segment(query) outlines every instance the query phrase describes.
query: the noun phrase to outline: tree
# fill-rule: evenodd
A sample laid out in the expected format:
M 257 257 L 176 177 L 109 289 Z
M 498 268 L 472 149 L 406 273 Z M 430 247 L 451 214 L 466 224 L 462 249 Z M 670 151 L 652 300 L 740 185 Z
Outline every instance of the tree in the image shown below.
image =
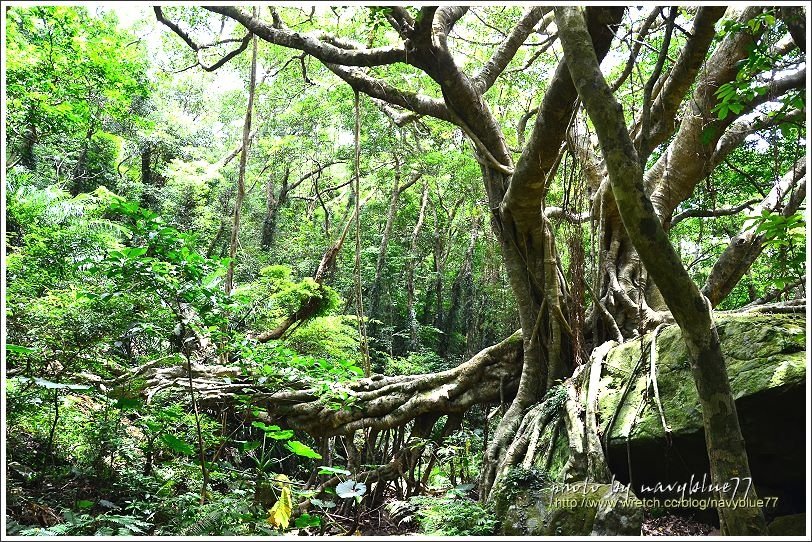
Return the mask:
M 101 17 L 91 17 L 87 10 L 64 7 L 35 6 L 11 11 L 7 20 L 9 64 L 7 68 L 7 98 L 12 106 L 7 124 L 8 168 L 19 163 L 32 171 L 37 168 L 54 181 L 67 180 L 71 193 L 88 192 L 110 180 L 109 171 L 119 160 L 120 137 L 132 133 L 143 124 L 150 87 L 146 80 L 146 63 L 144 51 L 131 34 L 117 30 L 115 16 L 108 13 Z M 60 146 L 52 155 L 44 149 Z M 41 145 L 44 152 L 36 152 Z
M 307 34 L 290 29 L 274 11 L 270 24 L 233 7 L 208 7 L 209 11 L 228 17 L 269 43 L 301 50 L 319 60 L 355 90 L 418 115 L 435 117 L 458 126 L 474 144 L 502 253 L 520 313 L 524 345 L 524 364 L 518 393 L 501 422 L 488 456 L 484 487 L 489 487 L 506 446 L 522 419 L 522 412 L 571 370 L 571 328 L 566 318 L 569 293 L 558 271 L 558 257 L 549 222 L 542 210 L 548 183 L 558 165 L 557 158 L 575 114 L 577 93 L 565 60 L 560 63 L 541 101 L 531 134 L 516 160 L 510 151 L 502 128 L 484 97 L 549 10 L 542 8 L 527 9 L 508 35 L 473 76 L 462 72 L 449 49 L 449 34 L 468 9 L 424 7 L 415 15 L 405 8 L 389 8 L 379 11 L 402 40 L 392 45 L 366 48 L 337 36 Z M 740 73 L 756 75 L 771 63 L 747 53 L 765 50 L 771 45 L 762 39 L 775 18 L 759 7 L 745 10 L 728 23 L 727 36 L 715 46 L 706 64 L 705 60 L 716 36 L 715 25 L 724 13 L 724 8 L 699 8 L 685 43 L 668 71 L 664 69 L 677 11 L 674 7 L 665 23 L 664 45 L 645 86 L 642 113 L 633 126 L 637 162 L 646 166 L 651 153 L 667 143 L 646 173 L 646 185 L 660 221 L 668 221 L 674 209 L 710 171 L 709 159 L 727 149 L 716 146 L 734 122 L 759 104 L 799 86 L 805 77 L 803 69 L 773 81 L 748 97 Z M 607 310 L 592 312 L 613 320 L 606 323 L 606 328 L 619 328 L 623 338 L 664 321 L 663 299 L 676 320 L 686 326 L 690 313 L 675 312 L 672 294 L 660 294 L 665 285 L 648 279 L 656 260 L 636 256 L 635 233 L 621 223 L 616 193 L 604 179 L 590 179 L 595 190 L 603 245 L 609 249 L 601 266 L 608 274 L 597 289 Z M 409 64 L 428 76 L 440 88 L 442 99 L 403 90 L 372 74 L 374 68 L 398 63 Z M 587 28 L 598 63 L 606 54 L 623 15 L 623 9 L 590 8 L 585 11 Z M 677 126 L 677 113 L 692 84 L 697 84 L 690 105 L 696 111 Z M 732 85 L 734 98 L 724 102 L 723 84 Z M 594 166 L 593 173 L 606 167 L 612 175 L 613 163 Z M 732 425 L 721 431 L 731 438 L 736 438 Z M 700 122 L 718 110 L 718 120 Z M 695 309 L 709 321 L 703 304 Z M 709 160 L 694 159 L 698 151 Z M 646 224 L 646 231 L 654 231 L 655 224 Z M 685 287 L 692 282 L 684 275 Z
M 692 359 L 692 370 L 702 406 L 708 454 L 710 459 L 712 479 L 718 484 L 739 478 L 752 479 L 727 372 L 711 313 L 711 305 L 690 278 L 670 243 L 645 189 L 641 164 L 645 164 L 645 154 L 639 157 L 626 125 L 621 106 L 615 99 L 602 74 L 587 31 L 583 15 L 577 8 L 556 8 L 556 18 L 566 61 L 574 83 L 597 132 L 603 157 L 606 163 L 614 197 L 624 226 L 635 248 L 681 330 Z M 751 506 L 734 509 L 722 506 L 719 510 L 722 529 L 726 534 L 758 534 L 767 531 L 761 508 Z M 641 144 L 637 147 L 644 153 L 649 127 L 645 122 L 641 128 Z M 673 23 L 675 12 L 673 7 L 669 21 Z M 663 48 L 667 48 L 668 37 Z
M 571 384 L 581 377 L 600 378 L 600 356 L 611 343 L 632 340 L 666 323 L 677 322 L 692 356 L 693 375 L 702 403 L 713 480 L 748 475 L 747 458 L 713 319 L 713 310 L 800 293 L 796 282 L 804 273 L 801 208 L 805 195 L 804 61 L 803 19 L 795 8 L 590 7 L 586 9 L 426 7 L 267 9 L 154 7 L 155 14 L 183 61 L 175 80 L 191 79 L 197 71 L 241 74 L 245 88 L 225 92 L 202 129 L 151 131 L 128 147 L 141 173 L 120 173 L 150 210 L 120 202 L 120 207 L 151 228 L 124 250 L 108 246 L 110 270 L 98 288 L 139 276 L 138 291 L 162 331 L 147 351 L 186 354 L 187 366 L 115 369 L 114 378 L 145 377 L 147 398 L 174 385 L 186 387 L 205 409 L 262 404 L 328 448 L 341 438 L 349 468 L 377 462 L 368 480 L 390 479 L 406 469 L 408 494 L 420 488 L 413 469 L 426 443 L 456 429 L 466 411 L 484 424 L 487 444 L 479 489 L 484 500 L 512 467 L 535 460 L 528 431 L 542 423 L 546 401 L 562 405 L 573 450 L 582 436 L 589 459 L 583 474 L 604 473 L 593 411 L 581 420 Z M 338 375 L 353 364 L 284 355 L 280 347 L 322 335 L 336 341 L 351 362 L 366 348 L 347 323 L 363 328 L 370 317 L 371 347 L 382 374 L 340 385 Z M 723 529 L 731 533 L 763 532 L 763 519 L 756 508 L 720 509 Z M 14 207 L 14 235 L 41 268 L 51 265 L 28 228 L 25 204 Z M 232 255 L 228 277 L 237 283 L 230 297 L 218 290 L 205 254 Z M 154 118 L 171 118 L 176 97 L 206 103 L 206 92 L 168 89 Z M 18 153 L 26 156 L 24 103 L 14 103 Z M 76 179 L 86 135 L 84 123 L 71 138 L 77 155 L 67 178 Z M 148 245 L 164 235 L 183 240 L 186 252 Z M 215 359 L 208 344 L 226 345 L 222 365 L 190 363 Z M 34 299 L 40 295 L 46 274 L 25 279 Z M 26 187 L 29 168 L 12 167 L 13 182 Z M 61 262 L 68 283 L 89 273 Z M 161 269 L 181 273 L 181 282 L 155 280 Z M 341 250 L 355 224 L 355 252 Z M 208 464 L 198 423 L 201 467 Z M 224 166 L 241 154 L 239 174 Z M 419 446 L 407 443 L 405 428 L 409 423 Z M 365 431 L 364 446 L 356 450 L 355 432 Z M 49 46 L 38 33 L 37 55 Z M 101 344 L 106 332 L 81 341 Z

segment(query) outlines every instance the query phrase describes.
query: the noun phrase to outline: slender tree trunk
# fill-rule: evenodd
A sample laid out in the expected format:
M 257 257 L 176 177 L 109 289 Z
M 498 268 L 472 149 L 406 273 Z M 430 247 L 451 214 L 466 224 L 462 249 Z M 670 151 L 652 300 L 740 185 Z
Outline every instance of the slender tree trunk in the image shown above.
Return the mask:
M 22 165 L 28 169 L 33 171 L 36 167 L 35 153 L 34 152 L 36 143 L 38 139 L 37 134 L 34 110 L 32 106 L 27 116 L 27 127 L 22 139 L 20 156 Z
M 472 225 L 472 230 L 470 241 L 464 256 L 463 261 L 452 285 L 449 309 L 444 322 L 443 333 L 440 340 L 439 354 L 442 358 L 447 356 L 452 336 L 457 325 L 457 321 L 461 307 L 466 301 L 466 297 L 469 293 L 471 280 L 473 255 L 476 245 L 479 232 L 479 219 L 475 218 Z
M 261 247 L 266 250 L 271 248 L 275 239 L 279 210 L 287 201 L 289 193 L 289 184 L 290 168 L 287 167 L 284 174 L 278 196 L 275 195 L 273 178 L 269 179 L 266 185 L 266 210 L 263 222 L 261 236 Z
M 252 38 L 252 57 L 250 70 L 249 91 L 243 133 L 243 142 L 240 157 L 237 188 L 229 250 L 229 263 L 224 288 L 227 295 L 231 293 L 234 283 L 234 272 L 239 233 L 241 209 L 245 193 L 245 176 L 247 161 L 247 154 L 249 149 L 251 129 L 252 113 L 256 81 L 257 51 L 257 38 L 255 34 Z M 257 13 L 258 8 L 254 7 L 254 17 Z
M 419 327 L 415 310 L 415 295 L 414 276 L 415 268 L 419 260 L 418 255 L 418 240 L 424 223 L 426 207 L 428 203 L 428 184 L 424 183 L 422 192 L 420 208 L 417 221 L 411 235 L 410 247 L 406 267 L 407 318 L 408 320 L 407 324 L 409 329 L 409 342 L 408 349 L 415 352 L 419 347 Z
M 144 148 L 141 154 L 141 180 L 142 184 L 147 185 L 151 184 L 152 180 L 152 159 L 153 149 L 151 144 L 147 143 Z
M 397 214 L 400 192 L 400 166 L 399 161 L 395 157 L 395 171 L 387 217 L 380 241 L 376 266 L 375 276 L 370 290 L 369 299 L 369 306 L 368 317 L 380 319 L 379 308 L 383 275 L 390 236 Z M 376 335 L 375 330 L 371 330 L 371 334 Z

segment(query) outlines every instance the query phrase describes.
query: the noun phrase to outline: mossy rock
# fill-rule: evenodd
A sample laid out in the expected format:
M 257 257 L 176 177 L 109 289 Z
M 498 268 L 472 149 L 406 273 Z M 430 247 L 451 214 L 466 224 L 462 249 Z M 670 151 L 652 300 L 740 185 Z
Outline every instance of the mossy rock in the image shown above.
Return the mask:
M 548 485 L 540 489 L 528 488 L 496 488 L 494 502 L 496 513 L 502 520 L 500 534 L 511 536 L 612 535 L 639 535 L 643 518 L 643 509 L 633 494 L 629 496 L 624 492 L 615 491 L 610 484 Z
M 741 314 L 717 314 L 717 327 L 734 397 L 738 400 L 761 394 L 769 390 L 785 389 L 804 385 L 806 376 L 805 343 L 805 319 L 803 315 L 745 313 Z M 623 388 L 634 368 L 638 368 L 628 394 L 619 409 L 609 435 L 610 445 L 625 444 L 627 437 L 634 442 L 647 439 L 663 439 L 665 434 L 658 410 L 653 400 L 644 396 L 649 368 L 649 347 L 652 335 L 643 336 L 644 349 L 641 355 L 640 339 L 628 342 L 611 350 L 606 358 L 598 399 L 600 431 L 604 434 L 622 395 Z M 696 433 L 703 428 L 701 409 L 691 371 L 687 351 L 678 326 L 669 326 L 661 331 L 656 341 L 657 355 L 657 381 L 665 417 L 673 436 Z
M 770 536 L 804 536 L 806 533 L 806 514 L 803 513 L 776 517 L 768 526 L 768 532 Z
M 777 509 L 769 511 L 778 516 L 805 510 L 805 440 L 807 421 L 804 414 L 806 389 L 805 316 L 797 314 L 717 313 L 715 318 L 749 459 L 749 463 L 759 497 L 778 497 Z M 634 368 L 639 367 L 609 433 L 607 459 L 611 472 L 624 484 L 633 479 L 635 491 L 658 482 L 685 482 L 693 475 L 699 478 L 709 471 L 702 415 L 685 345 L 678 327 L 670 326 L 663 329 L 657 338 L 657 381 L 665 419 L 671 430 L 670 439 L 666 434 L 656 405 L 652 397 L 643 393 L 649 372 L 649 349 L 651 334 L 645 336 L 641 362 L 640 338 L 612 349 L 605 359 L 598 398 L 598 421 L 602 437 L 606 434 L 611 417 L 621 399 L 623 388 Z M 715 521 L 712 511 L 708 513 L 707 521 Z

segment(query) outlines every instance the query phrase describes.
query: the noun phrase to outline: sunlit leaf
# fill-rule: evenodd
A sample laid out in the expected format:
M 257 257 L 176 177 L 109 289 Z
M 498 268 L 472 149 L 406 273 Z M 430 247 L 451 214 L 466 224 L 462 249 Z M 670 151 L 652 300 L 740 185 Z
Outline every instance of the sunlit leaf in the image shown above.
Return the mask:
M 292 452 L 297 455 L 304 457 L 316 459 L 322 459 L 321 455 L 308 446 L 298 441 L 293 440 L 286 443 L 286 447 Z

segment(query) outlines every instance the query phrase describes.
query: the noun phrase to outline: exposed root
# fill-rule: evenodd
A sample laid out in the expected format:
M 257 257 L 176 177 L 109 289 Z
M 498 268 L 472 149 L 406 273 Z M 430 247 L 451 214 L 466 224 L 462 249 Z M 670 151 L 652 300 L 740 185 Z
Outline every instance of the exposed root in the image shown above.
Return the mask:
M 662 403 L 660 397 L 658 386 L 656 370 L 656 365 L 658 356 L 657 351 L 656 340 L 659 333 L 665 325 L 661 324 L 653 331 L 650 347 L 650 371 L 649 378 L 650 384 L 653 390 L 653 397 L 659 412 L 660 418 L 665 434 L 667 442 L 671 444 L 671 429 L 666 420 Z
M 267 419 L 294 429 L 303 430 L 314 436 L 346 435 L 360 429 L 380 430 L 402 426 L 422 415 L 461 414 L 474 405 L 499 401 L 501 397 L 515 394 L 522 365 L 522 335 L 518 332 L 502 342 L 481 351 L 470 360 L 454 368 L 439 373 L 388 377 L 378 375 L 341 385 L 333 386 L 332 393 L 346 394 L 346 408 L 333 408 L 323 395 L 312 389 L 294 389 L 276 390 L 257 384 L 242 376 L 239 368 L 214 365 L 192 364 L 192 383 L 202 405 L 232 403 L 236 394 L 250 394 L 257 404 L 267 406 Z M 188 378 L 184 365 L 156 369 L 148 378 L 144 392 L 149 400 L 159 391 L 182 386 L 188 388 Z

